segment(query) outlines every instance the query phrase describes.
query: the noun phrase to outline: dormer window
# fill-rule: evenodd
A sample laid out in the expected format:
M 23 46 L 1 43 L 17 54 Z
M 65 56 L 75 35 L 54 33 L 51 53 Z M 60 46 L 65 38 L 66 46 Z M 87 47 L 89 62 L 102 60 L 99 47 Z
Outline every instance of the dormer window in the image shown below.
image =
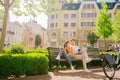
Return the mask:
M 120 5 L 117 5 L 117 9 L 120 9 Z
M 111 8 L 111 4 L 110 5 L 109 3 L 108 8 Z
M 75 6 L 72 6 L 72 9 L 75 9 Z
M 65 6 L 65 9 L 68 9 L 68 6 Z

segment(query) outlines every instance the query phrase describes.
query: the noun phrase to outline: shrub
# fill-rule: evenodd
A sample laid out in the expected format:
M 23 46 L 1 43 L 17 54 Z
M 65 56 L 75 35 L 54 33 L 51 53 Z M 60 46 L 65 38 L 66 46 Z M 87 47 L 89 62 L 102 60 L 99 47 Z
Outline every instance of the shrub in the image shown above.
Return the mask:
M 25 53 L 24 46 L 21 44 L 12 44 L 10 48 L 10 53 L 14 53 L 13 54 L 17 53 L 21 53 L 21 54 Z
M 0 77 L 2 78 L 6 78 L 12 75 L 14 75 L 18 77 L 18 76 L 23 75 L 29 76 L 30 75 L 35 75 L 44 74 L 48 73 L 48 58 L 44 55 L 36 53 L 32 53 L 34 54 L 0 54 Z
M 40 53 L 45 55 L 48 56 L 48 51 L 46 50 L 40 49 L 36 49 L 38 50 L 26 50 L 26 53 Z
M 3 50 L 3 53 L 10 53 L 10 50 L 11 49 L 7 48 Z

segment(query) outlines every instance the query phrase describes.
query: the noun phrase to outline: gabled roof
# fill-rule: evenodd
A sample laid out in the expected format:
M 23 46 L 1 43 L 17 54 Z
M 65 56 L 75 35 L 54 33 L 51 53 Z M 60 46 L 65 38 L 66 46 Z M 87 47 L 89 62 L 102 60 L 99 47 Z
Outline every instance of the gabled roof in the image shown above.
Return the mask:
M 68 4 L 63 4 L 62 9 L 63 10 L 78 10 L 80 6 L 81 3 L 66 3 Z
M 108 9 L 113 9 L 115 7 L 116 3 L 117 2 L 106 2 L 107 6 L 108 4 Z M 101 3 L 97 3 L 99 9 L 102 9 L 102 4 Z
M 22 25 L 27 31 L 29 27 L 30 26 L 28 26 L 24 23 Z

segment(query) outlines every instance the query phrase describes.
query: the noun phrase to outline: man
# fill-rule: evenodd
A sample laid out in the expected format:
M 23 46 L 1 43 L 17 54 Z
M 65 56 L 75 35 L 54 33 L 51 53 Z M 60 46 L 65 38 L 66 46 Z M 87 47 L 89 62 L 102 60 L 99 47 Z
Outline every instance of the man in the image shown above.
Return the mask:
M 73 46 L 73 50 L 75 55 L 74 56 L 75 59 L 81 59 L 83 63 L 83 67 L 85 72 L 91 72 L 91 71 L 87 69 L 87 63 L 91 61 L 92 59 L 93 58 L 89 58 L 87 52 L 87 45 L 88 44 L 84 43 L 82 48 L 81 49 L 77 46 L 76 45 L 75 39 L 71 39 L 71 45 Z M 80 53 L 82 54 L 79 54 Z

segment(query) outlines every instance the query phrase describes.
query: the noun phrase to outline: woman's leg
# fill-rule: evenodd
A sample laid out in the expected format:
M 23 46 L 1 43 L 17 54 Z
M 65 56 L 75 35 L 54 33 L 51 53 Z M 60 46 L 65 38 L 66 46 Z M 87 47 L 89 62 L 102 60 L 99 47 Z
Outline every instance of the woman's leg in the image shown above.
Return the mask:
M 63 50 L 60 50 L 56 58 L 57 59 L 59 60 L 63 53 Z
M 72 65 L 71 59 L 70 56 L 67 55 L 64 51 L 63 49 L 61 52 L 62 53 L 61 57 L 63 55 L 69 64 Z
M 71 59 L 73 59 L 73 56 L 69 56 L 63 51 L 65 50 L 61 50 L 59 54 L 61 57 L 63 55 L 69 64 L 71 68 L 71 69 L 74 73 L 75 70 L 72 64 Z

